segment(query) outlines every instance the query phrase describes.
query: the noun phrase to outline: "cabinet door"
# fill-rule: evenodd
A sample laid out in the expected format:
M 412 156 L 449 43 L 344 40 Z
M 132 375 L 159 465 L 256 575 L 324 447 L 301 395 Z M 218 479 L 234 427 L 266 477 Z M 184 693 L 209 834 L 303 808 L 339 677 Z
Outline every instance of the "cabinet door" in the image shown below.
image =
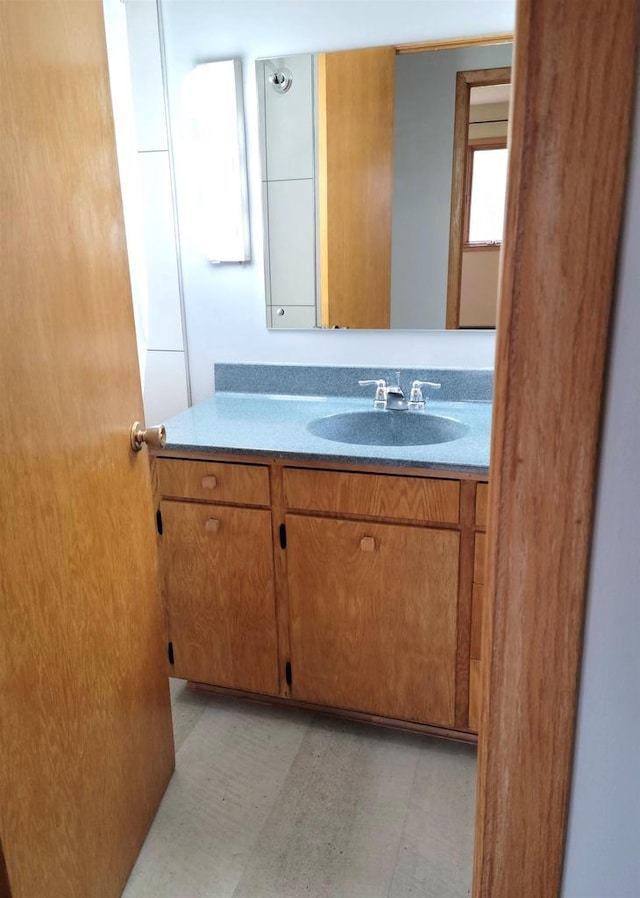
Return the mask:
M 287 554 L 291 635 L 292 695 L 301 700 L 444 726 L 454 725 L 459 536 L 457 531 L 287 515 Z
M 169 501 L 162 504 L 163 533 L 162 554 L 164 574 L 164 592 L 168 615 L 169 637 L 173 643 L 175 676 L 202 682 L 256 692 L 278 693 L 276 628 L 271 518 L 270 511 Z

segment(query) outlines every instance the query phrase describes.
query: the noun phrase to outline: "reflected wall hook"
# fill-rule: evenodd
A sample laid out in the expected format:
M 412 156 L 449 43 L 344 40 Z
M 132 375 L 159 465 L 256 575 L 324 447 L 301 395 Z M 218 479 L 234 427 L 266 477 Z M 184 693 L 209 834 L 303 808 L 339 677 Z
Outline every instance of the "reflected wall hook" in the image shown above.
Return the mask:
M 291 88 L 293 81 L 293 76 L 290 70 L 284 67 L 279 69 L 274 69 L 268 80 L 276 91 L 280 93 L 286 93 Z

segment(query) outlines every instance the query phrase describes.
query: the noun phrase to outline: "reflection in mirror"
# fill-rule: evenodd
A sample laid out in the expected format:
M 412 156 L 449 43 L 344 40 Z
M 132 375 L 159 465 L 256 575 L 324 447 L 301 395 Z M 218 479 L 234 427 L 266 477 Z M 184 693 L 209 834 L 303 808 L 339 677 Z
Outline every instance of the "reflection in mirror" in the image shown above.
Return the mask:
M 504 219 L 507 171 L 507 137 L 510 97 L 510 68 L 503 67 L 494 69 L 459 72 L 457 76 L 453 158 L 452 192 L 446 322 L 448 328 L 494 328 L 496 323 L 499 265 Z
M 230 59 L 197 65 L 185 79 L 184 98 L 190 129 L 190 139 L 187 143 L 190 156 L 192 214 L 196 242 L 211 262 L 242 262 L 250 260 L 249 222 L 241 59 Z
M 467 295 L 480 292 L 474 269 L 462 270 L 462 242 L 460 246 L 459 272 L 452 268 L 450 233 L 462 235 L 462 216 L 457 224 L 452 188 L 455 184 L 454 127 L 457 123 L 457 73 L 509 68 L 512 44 L 503 42 L 480 46 L 475 44 L 431 50 L 419 45 L 282 57 L 257 61 L 260 106 L 267 316 L 268 327 L 303 328 L 433 329 L 494 326 L 486 315 L 467 315 L 464 299 L 453 300 L 449 282 L 452 272 L 464 284 Z M 495 242 L 477 260 L 498 259 Z M 467 97 L 465 133 L 469 131 L 469 101 Z M 489 291 L 487 277 L 482 282 L 483 298 Z M 284 76 L 290 81 L 283 91 Z

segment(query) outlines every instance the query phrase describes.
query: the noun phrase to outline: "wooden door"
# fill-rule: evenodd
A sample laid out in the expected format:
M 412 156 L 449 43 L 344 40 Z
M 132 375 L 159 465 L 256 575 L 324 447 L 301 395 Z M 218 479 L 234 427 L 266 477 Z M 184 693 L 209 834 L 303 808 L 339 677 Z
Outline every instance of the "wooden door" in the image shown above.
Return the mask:
M 390 325 L 392 200 L 393 196 L 393 142 L 395 71 L 395 51 L 393 47 L 318 54 L 319 231 L 322 326 L 329 327 L 388 329 Z
M 163 541 L 164 596 L 168 614 L 169 635 L 173 646 L 175 675 L 190 680 L 255 692 L 277 694 L 278 688 L 277 648 L 271 515 L 269 510 L 231 507 L 171 501 L 162 502 Z
M 101 2 L 1 2 L 0 7 L 0 212 L 2 256 L 0 267 L 0 432 L 3 436 L 0 469 L 0 618 L 3 624 L 0 657 L 0 835 L 13 898 L 111 898 L 119 897 L 173 769 L 174 760 L 163 627 L 159 599 L 153 510 L 147 453 L 132 454 L 128 432 L 142 407 L 110 98 Z
M 442 726 L 454 726 L 459 536 L 457 531 L 287 515 L 287 558 L 291 632 L 292 694 L 296 699 Z

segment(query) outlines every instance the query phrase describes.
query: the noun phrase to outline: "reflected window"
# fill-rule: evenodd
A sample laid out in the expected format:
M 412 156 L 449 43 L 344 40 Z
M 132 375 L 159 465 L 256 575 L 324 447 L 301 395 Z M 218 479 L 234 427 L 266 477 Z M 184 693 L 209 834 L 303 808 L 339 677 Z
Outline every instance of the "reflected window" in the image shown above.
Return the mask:
M 501 244 L 503 234 L 507 175 L 508 153 L 505 140 L 477 140 L 469 143 L 468 154 L 466 198 L 467 202 L 464 242 L 466 247 L 476 247 Z

